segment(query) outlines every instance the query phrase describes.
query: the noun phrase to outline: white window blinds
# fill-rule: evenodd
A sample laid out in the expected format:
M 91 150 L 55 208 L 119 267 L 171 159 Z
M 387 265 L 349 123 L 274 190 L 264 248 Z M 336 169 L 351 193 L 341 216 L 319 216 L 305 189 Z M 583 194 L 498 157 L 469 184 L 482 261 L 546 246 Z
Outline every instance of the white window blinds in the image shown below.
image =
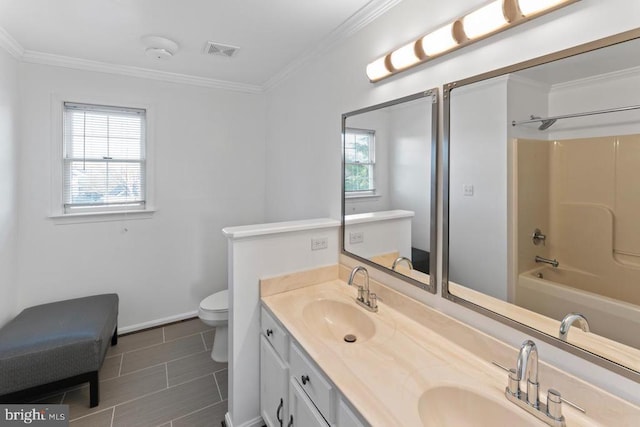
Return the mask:
M 135 209 L 145 209 L 145 139 L 146 111 L 142 109 L 135 109 L 64 102 L 64 181 L 63 197 L 65 213 L 72 213 Z

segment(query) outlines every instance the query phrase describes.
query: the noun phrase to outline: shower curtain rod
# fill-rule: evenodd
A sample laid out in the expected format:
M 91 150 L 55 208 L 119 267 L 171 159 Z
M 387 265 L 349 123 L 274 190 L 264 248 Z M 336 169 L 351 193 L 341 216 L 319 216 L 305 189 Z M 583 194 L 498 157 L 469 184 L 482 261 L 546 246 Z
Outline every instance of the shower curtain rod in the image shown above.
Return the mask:
M 640 105 L 634 105 L 636 106 L 631 106 L 608 109 L 588 112 L 570 114 L 550 117 L 544 118 L 533 118 L 529 120 L 519 121 L 512 121 L 512 126 L 531 123 L 539 122 L 554 121 L 560 119 L 573 118 L 594 115 L 617 112 L 633 110 L 640 109 Z

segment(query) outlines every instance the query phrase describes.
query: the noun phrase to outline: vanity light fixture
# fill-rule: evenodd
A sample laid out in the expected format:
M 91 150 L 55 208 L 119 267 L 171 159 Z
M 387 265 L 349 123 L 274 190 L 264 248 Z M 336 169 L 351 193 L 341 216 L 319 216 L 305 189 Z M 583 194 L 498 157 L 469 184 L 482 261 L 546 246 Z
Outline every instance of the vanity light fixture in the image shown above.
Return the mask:
M 371 82 L 375 82 L 429 60 L 500 32 L 517 25 L 581 0 L 494 0 L 489 3 L 440 28 L 396 49 L 368 64 L 366 71 L 368 77 Z

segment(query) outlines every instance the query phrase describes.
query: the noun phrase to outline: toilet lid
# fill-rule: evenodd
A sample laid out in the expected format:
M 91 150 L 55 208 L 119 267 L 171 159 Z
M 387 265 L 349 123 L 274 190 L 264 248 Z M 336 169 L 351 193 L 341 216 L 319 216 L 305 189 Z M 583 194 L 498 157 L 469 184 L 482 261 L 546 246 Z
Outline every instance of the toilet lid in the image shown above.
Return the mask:
M 207 297 L 200 303 L 200 307 L 205 310 L 210 311 L 224 311 L 228 310 L 228 290 L 224 290 L 215 293 Z

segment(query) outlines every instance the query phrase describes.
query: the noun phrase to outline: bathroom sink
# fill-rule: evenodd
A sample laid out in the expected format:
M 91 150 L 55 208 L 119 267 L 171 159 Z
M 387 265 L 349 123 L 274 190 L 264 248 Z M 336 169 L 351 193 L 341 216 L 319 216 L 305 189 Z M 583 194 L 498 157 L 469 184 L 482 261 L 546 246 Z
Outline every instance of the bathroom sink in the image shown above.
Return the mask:
M 303 319 L 306 325 L 318 338 L 345 343 L 350 342 L 361 343 L 369 339 L 375 334 L 376 330 L 374 322 L 356 305 L 355 301 L 351 304 L 335 300 L 327 299 L 319 299 L 308 303 L 303 310 Z M 352 341 L 354 336 L 356 341 Z
M 480 394 L 480 392 L 465 388 L 453 386 L 438 386 L 430 389 L 423 393 L 419 400 L 418 406 L 421 421 L 424 426 L 488 427 L 511 426 L 530 427 L 545 426 L 546 424 L 509 402 L 505 397 L 503 402 L 499 397 L 494 398 Z

